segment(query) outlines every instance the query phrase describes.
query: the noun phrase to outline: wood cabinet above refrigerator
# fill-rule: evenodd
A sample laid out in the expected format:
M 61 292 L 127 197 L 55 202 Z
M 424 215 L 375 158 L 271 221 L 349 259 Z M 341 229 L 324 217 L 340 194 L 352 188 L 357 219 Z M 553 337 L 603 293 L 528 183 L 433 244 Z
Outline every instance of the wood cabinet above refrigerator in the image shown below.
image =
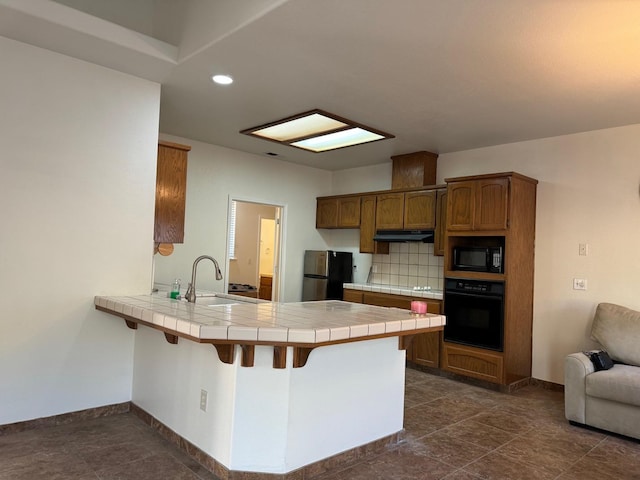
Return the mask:
M 316 223 L 316 228 L 358 228 L 360 225 L 360 215 L 361 201 L 359 196 L 347 195 L 348 196 L 324 197 L 317 198 Z

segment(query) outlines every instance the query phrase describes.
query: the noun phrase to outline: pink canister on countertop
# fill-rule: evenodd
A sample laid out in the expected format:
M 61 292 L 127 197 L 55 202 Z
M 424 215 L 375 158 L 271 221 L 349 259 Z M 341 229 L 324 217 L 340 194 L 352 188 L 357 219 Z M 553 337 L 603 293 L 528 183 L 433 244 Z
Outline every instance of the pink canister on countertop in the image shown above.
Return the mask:
M 427 311 L 427 303 L 422 301 L 412 301 L 411 304 L 411 311 L 412 313 L 421 314 L 425 314 Z

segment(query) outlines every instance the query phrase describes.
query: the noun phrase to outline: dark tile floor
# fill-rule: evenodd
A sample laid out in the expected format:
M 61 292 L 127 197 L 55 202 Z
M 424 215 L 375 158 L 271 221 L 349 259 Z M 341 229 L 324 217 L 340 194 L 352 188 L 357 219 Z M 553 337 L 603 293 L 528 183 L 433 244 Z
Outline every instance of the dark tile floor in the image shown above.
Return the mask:
M 640 479 L 640 442 L 572 426 L 564 418 L 564 398 L 562 393 L 545 390 L 539 387 L 530 386 L 508 395 L 408 369 L 406 379 L 405 418 L 406 442 L 382 454 L 336 472 L 326 474 L 314 480 L 352 480 L 415 479 L 476 480 L 480 479 L 503 480 L 555 479 L 560 480 L 625 480 Z
M 563 394 L 529 386 L 509 396 L 413 370 L 407 370 L 405 427 L 406 442 L 387 451 L 317 477 L 313 480 L 411 480 L 416 479 L 475 480 L 479 479 L 512 480 L 528 479 L 589 480 L 609 480 L 640 479 L 640 442 L 570 426 L 563 417 Z M 146 479 L 195 480 L 217 480 L 215 476 L 165 440 L 133 414 L 122 414 L 0 436 L 0 480 L 108 480 Z
M 149 479 L 204 480 L 217 480 L 216 476 L 164 439 L 135 415 L 127 413 L 88 420 L 74 422 L 64 425 L 8 434 L 0 435 L 0 480 L 145 480 Z

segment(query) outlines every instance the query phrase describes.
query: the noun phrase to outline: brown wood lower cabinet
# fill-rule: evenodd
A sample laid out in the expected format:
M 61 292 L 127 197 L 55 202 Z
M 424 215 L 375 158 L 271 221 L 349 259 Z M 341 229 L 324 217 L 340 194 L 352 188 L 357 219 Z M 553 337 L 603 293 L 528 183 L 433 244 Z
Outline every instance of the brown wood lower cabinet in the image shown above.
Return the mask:
M 504 371 L 504 360 L 501 352 L 490 352 L 486 350 L 447 342 L 443 342 L 442 347 L 442 368 L 450 372 L 466 376 L 480 379 L 494 383 L 503 383 Z
M 260 275 L 259 292 L 259 298 L 265 300 L 272 300 L 272 275 Z
M 429 299 L 392 294 L 345 289 L 343 296 L 344 301 L 387 307 L 392 307 L 410 310 L 411 301 L 419 300 L 427 302 L 427 313 L 433 313 L 440 314 L 442 307 L 442 301 L 435 299 Z M 411 347 L 407 352 L 407 360 L 411 361 L 417 364 L 430 367 L 439 367 L 440 359 L 441 331 L 417 335 L 415 336 Z
M 363 291 L 348 289 L 344 289 L 343 294 L 343 300 L 348 302 L 357 303 L 363 303 Z
M 414 337 L 413 344 L 410 354 L 408 354 L 407 359 L 417 364 L 429 367 L 438 368 L 440 365 L 440 346 L 442 343 L 442 332 L 433 332 L 417 335 Z M 429 312 L 433 314 L 437 312 Z

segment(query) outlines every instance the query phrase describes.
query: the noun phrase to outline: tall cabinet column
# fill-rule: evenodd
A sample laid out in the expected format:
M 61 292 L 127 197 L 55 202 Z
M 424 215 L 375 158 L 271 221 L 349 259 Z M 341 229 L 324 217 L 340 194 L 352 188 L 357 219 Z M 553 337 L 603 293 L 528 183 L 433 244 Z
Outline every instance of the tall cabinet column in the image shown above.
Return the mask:
M 512 172 L 494 174 L 447 179 L 447 197 L 445 247 L 445 278 L 497 281 L 504 282 L 504 310 L 503 351 L 498 351 L 444 341 L 440 367 L 447 371 L 496 383 L 508 387 L 531 377 L 535 228 L 535 217 L 537 180 Z M 452 252 L 456 246 L 489 246 L 495 244 L 503 246 L 504 273 L 474 272 L 455 270 Z M 445 297 L 445 314 L 447 309 Z

